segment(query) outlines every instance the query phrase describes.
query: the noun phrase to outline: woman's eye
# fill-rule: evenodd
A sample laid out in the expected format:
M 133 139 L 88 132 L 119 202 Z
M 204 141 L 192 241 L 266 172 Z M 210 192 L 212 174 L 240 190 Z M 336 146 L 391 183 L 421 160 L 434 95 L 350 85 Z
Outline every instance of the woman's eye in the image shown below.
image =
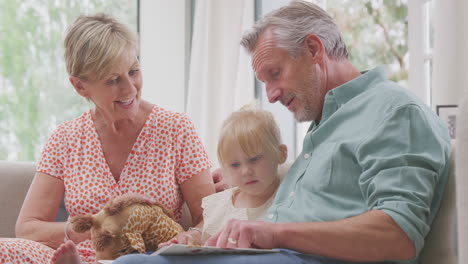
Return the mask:
M 118 83 L 118 78 L 116 78 L 114 79 L 109 80 L 105 83 L 108 85 L 114 85 Z

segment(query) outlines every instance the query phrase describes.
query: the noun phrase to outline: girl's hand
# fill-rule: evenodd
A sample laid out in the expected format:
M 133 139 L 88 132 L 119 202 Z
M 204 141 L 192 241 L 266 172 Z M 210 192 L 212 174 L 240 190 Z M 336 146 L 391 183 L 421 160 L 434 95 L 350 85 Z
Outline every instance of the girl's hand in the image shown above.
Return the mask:
M 184 244 L 190 246 L 200 246 L 201 244 L 201 233 L 197 230 L 188 230 L 190 231 L 183 232 L 166 242 L 160 243 L 157 248 L 161 248 L 173 244 Z
M 212 246 L 224 248 L 256 248 L 269 249 L 276 248 L 278 244 L 276 240 L 276 231 L 275 224 L 259 221 L 254 221 L 230 219 L 225 226 L 225 227 L 212 236 L 206 241 L 205 246 Z

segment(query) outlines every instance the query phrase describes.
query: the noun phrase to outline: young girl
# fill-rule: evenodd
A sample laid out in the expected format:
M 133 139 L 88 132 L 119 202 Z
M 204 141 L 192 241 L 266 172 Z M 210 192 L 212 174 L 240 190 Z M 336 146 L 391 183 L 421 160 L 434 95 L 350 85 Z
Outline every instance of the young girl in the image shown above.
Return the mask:
M 202 202 L 204 222 L 202 237 L 203 243 L 223 227 L 229 219 L 233 218 L 243 220 L 261 220 L 272 202 L 280 182 L 280 175 L 278 171 L 278 165 L 284 163 L 287 157 L 287 146 L 281 143 L 280 131 L 271 113 L 267 111 L 249 107 L 245 107 L 233 113 L 224 121 L 218 144 L 218 156 L 224 176 L 228 182 L 233 188 L 203 198 Z

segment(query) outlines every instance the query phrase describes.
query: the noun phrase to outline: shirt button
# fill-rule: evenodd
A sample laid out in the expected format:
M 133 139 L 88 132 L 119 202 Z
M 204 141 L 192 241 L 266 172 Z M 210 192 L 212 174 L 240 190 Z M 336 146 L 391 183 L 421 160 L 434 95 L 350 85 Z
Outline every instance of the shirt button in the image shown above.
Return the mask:
M 309 153 L 305 153 L 304 155 L 304 159 L 308 159 L 310 156 L 310 154 Z
M 295 192 L 294 191 L 289 193 L 289 197 L 291 197 L 295 195 Z
M 273 219 L 274 218 L 274 214 L 269 214 L 268 217 L 268 219 Z

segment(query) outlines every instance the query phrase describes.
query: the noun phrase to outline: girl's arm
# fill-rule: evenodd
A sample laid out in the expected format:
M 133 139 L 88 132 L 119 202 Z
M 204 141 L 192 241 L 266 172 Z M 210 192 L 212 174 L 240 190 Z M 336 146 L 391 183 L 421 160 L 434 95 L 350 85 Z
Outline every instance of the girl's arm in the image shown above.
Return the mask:
M 178 244 L 199 245 L 201 244 L 201 231 L 203 228 L 203 210 L 201 206 L 202 200 L 204 197 L 215 193 L 215 188 L 209 169 L 207 169 L 195 175 L 181 184 L 181 188 L 184 199 L 189 209 L 192 220 L 192 227 L 197 228 L 182 233 L 168 241 L 159 245 L 160 248 L 174 243 Z

